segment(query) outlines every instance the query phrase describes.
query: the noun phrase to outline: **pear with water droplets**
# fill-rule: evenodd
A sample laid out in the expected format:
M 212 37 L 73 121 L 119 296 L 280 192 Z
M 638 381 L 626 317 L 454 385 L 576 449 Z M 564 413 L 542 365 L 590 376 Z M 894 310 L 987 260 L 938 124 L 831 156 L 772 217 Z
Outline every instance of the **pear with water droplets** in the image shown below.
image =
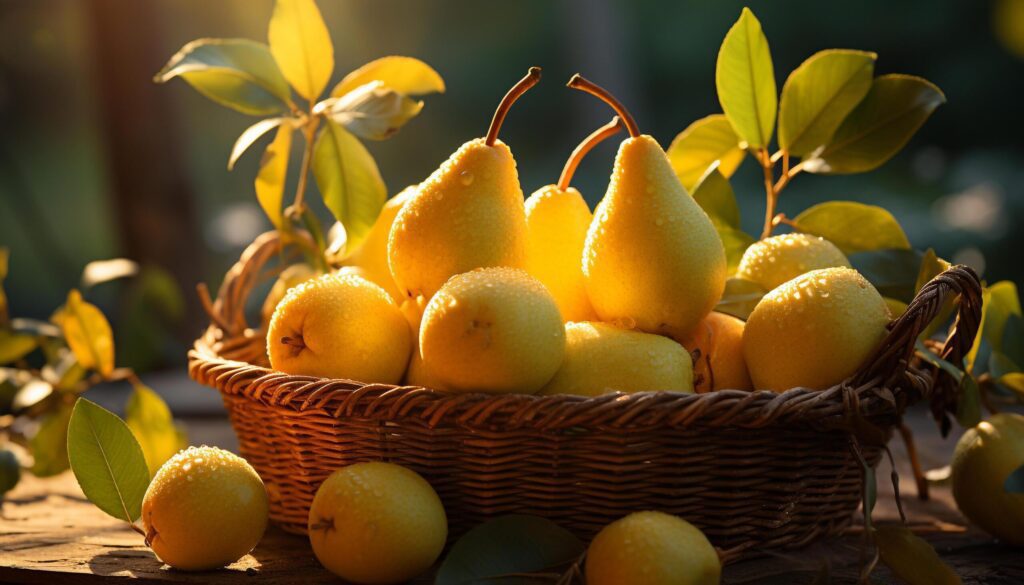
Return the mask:
M 598 206 L 587 236 L 583 258 L 583 271 L 588 295 L 601 321 L 633 321 L 640 330 L 683 338 L 713 309 L 722 296 L 727 274 L 726 258 L 723 245 L 710 219 L 677 179 L 663 149 L 651 136 L 640 134 L 635 122 L 618 101 L 603 89 L 577 75 L 569 82 L 569 86 L 595 95 L 610 104 L 626 124 L 631 137 L 621 143 L 606 195 Z
M 422 295 L 429 299 L 451 276 L 482 267 L 523 267 L 525 255 L 526 229 L 524 202 L 513 155 L 507 145 L 497 139 L 497 133 L 512 103 L 540 79 L 540 68 L 531 68 L 529 74 L 513 87 L 501 102 L 486 137 L 467 142 L 419 186 L 418 190 L 400 210 L 391 229 L 388 245 L 388 261 L 393 278 L 400 291 L 407 297 Z

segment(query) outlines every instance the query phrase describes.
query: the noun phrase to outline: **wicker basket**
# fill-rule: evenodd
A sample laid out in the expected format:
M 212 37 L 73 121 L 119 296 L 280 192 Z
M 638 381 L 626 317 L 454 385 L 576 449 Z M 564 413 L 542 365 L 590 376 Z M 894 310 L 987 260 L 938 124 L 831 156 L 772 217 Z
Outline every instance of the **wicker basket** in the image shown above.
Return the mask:
M 489 517 L 511 513 L 543 515 L 587 539 L 604 525 L 634 510 L 656 509 L 679 515 L 698 525 L 731 561 L 748 549 L 792 548 L 844 529 L 861 501 L 862 469 L 858 451 L 871 466 L 877 464 L 886 440 L 908 404 L 927 397 L 940 417 L 955 405 L 955 383 L 949 375 L 914 359 L 914 341 L 948 299 L 959 298 L 956 322 L 939 354 L 954 363 L 967 353 L 979 327 L 981 285 L 972 269 L 953 266 L 923 288 L 874 355 L 854 377 L 825 391 L 721 391 L 705 394 L 650 392 L 593 397 L 466 394 L 448 394 L 425 389 L 290 375 L 267 369 L 265 332 L 248 327 L 242 310 L 267 261 L 281 254 L 282 244 L 275 232 L 261 235 L 227 274 L 216 301 L 206 303 L 214 321 L 189 354 L 189 372 L 195 380 L 220 390 L 245 458 L 255 466 L 270 494 L 272 520 L 290 532 L 305 533 L 309 506 L 320 483 L 335 469 L 358 461 L 387 460 L 414 469 L 429 480 L 445 504 L 453 537 Z

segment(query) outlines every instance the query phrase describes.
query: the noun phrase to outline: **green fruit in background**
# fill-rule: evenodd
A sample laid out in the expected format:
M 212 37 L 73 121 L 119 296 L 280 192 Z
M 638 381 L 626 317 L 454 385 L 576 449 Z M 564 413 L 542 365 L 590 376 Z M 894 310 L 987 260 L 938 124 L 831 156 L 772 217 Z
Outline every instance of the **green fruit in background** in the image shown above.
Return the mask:
M 835 245 L 823 238 L 803 233 L 791 233 L 767 238 L 751 244 L 744 253 L 738 266 L 736 276 L 760 284 L 764 289 L 769 291 L 790 280 L 812 270 L 835 267 L 851 267 L 848 259 Z
M 953 495 L 961 512 L 972 522 L 999 539 L 1016 546 L 1024 547 L 1024 493 L 1010 493 L 1006 491 L 1005 483 L 1010 474 L 1024 465 L 1024 416 L 1010 413 L 999 413 L 967 430 L 958 442 L 951 461 Z
M 16 455 L 10 450 L 4 449 L 0 451 L 0 500 L 2 500 L 5 494 L 13 489 L 19 483 L 21 475 L 21 468 L 20 463 Z

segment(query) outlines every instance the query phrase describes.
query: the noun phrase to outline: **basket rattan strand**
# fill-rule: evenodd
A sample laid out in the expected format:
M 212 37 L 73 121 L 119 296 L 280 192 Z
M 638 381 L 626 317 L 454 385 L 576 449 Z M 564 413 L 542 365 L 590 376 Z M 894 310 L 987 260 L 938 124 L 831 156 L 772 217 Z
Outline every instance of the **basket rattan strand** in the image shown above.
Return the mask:
M 207 304 L 214 321 L 189 354 L 189 372 L 195 380 L 220 390 L 244 456 L 262 476 L 270 495 L 272 519 L 286 530 L 304 534 L 311 501 L 320 483 L 335 469 L 358 461 L 385 460 L 412 468 L 428 479 L 444 502 L 453 536 L 488 518 L 513 512 L 545 516 L 586 538 L 611 521 L 635 510 L 656 509 L 679 515 L 699 526 L 730 560 L 764 549 L 797 547 L 844 529 L 859 506 L 862 476 L 855 444 L 871 466 L 879 462 L 882 442 L 858 440 L 866 427 L 887 438 L 906 406 L 925 397 L 941 417 L 955 405 L 956 383 L 949 375 L 914 358 L 914 341 L 947 300 L 957 299 L 957 316 L 939 355 L 955 363 L 966 354 L 980 325 L 980 281 L 970 268 L 954 266 L 925 285 L 872 358 L 850 379 L 825 391 L 721 391 L 704 394 L 653 392 L 598 397 L 450 394 L 425 389 L 290 375 L 268 369 L 264 332 L 248 327 L 244 313 L 247 298 L 270 260 L 282 256 L 282 241 L 272 232 L 259 237 L 228 272 L 215 301 Z

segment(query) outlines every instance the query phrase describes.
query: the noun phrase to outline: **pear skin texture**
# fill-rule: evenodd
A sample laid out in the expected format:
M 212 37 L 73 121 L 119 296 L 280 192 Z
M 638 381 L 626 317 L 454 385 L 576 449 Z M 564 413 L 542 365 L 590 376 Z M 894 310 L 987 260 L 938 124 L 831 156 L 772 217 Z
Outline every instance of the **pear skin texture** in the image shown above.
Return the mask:
M 407 320 L 412 334 L 413 345 L 409 364 L 403 381 L 405 385 L 416 386 L 438 390 L 445 390 L 444 385 L 427 371 L 419 350 L 419 333 L 426 302 L 422 295 L 404 300 L 399 308 Z
M 959 509 L 969 520 L 997 538 L 1018 547 L 1024 547 L 1024 494 L 1005 492 L 1005 483 L 1008 476 L 1015 470 L 1024 464 L 1024 416 L 1011 413 L 999 413 L 966 431 L 957 444 L 951 463 L 952 473 L 952 490 Z
M 736 276 L 760 284 L 764 289 L 769 291 L 794 278 L 812 270 L 834 267 L 851 267 L 847 257 L 831 242 L 820 237 L 802 233 L 792 233 L 770 237 L 751 244 L 744 253 L 737 268 Z
M 633 513 L 604 527 L 593 540 L 588 549 L 585 566 L 587 585 L 718 585 L 721 577 L 721 565 L 717 552 L 703 533 L 693 525 L 678 517 L 659 512 L 649 511 Z
M 524 203 L 514 159 L 508 147 L 500 141 L 489 147 L 480 138 L 465 144 L 421 184 L 396 217 L 389 236 L 388 253 L 390 270 L 399 289 L 406 296 L 423 295 L 429 299 L 451 277 L 477 268 L 500 266 L 523 268 L 526 251 L 526 228 Z
M 727 389 L 744 390 L 753 390 L 753 384 L 749 375 L 743 353 L 743 334 L 745 325 L 743 321 L 730 315 L 713 311 L 707 315 L 682 344 L 694 357 L 694 384 L 696 392 L 701 393 Z
M 747 320 L 743 337 L 743 349 L 748 369 L 755 388 L 780 392 L 797 387 L 819 390 L 833 386 L 851 375 L 871 356 L 886 334 L 890 317 L 888 307 L 879 293 L 861 274 L 850 268 L 839 267 L 811 271 L 776 288 L 763 297 Z
M 534 192 L 526 201 L 527 246 L 526 270 L 545 285 L 555 299 L 564 321 L 581 321 L 596 320 L 596 316 L 586 291 L 582 270 L 582 255 L 587 233 L 593 218 L 591 211 L 579 191 L 571 187 L 563 191 L 555 185 L 549 185 Z
M 583 258 L 583 269 L 588 295 L 601 321 L 630 323 L 644 331 L 683 338 L 712 310 L 722 296 L 727 274 L 726 257 L 722 243 L 710 219 L 683 187 L 674 173 L 664 152 L 653 138 L 645 135 L 623 141 L 618 152 L 607 194 L 598 206 L 587 236 Z
M 559 370 L 541 391 L 543 395 L 569 394 L 587 396 L 596 396 L 610 392 L 669 391 L 693 393 L 693 374 L 691 357 L 681 345 L 666 337 L 622 328 L 609 324 L 597 322 L 570 322 L 565 325 L 566 335 L 565 357 Z
M 370 383 L 396 384 L 402 378 L 409 360 L 412 342 L 408 323 L 399 308 L 384 289 L 364 278 L 349 274 L 329 274 L 306 282 L 290 290 L 275 311 L 268 333 L 268 352 L 272 368 L 290 374 L 355 380 Z M 283 337 L 300 338 L 305 347 L 299 348 L 282 342 Z
M 290 265 L 282 271 L 268 293 L 261 308 L 262 323 L 268 327 L 277 306 L 284 297 L 288 290 L 306 281 L 319 275 L 318 271 L 309 265 L 304 263 Z
M 420 330 L 420 353 L 426 370 L 449 391 L 534 394 L 553 376 L 561 364 L 565 350 L 565 331 L 556 303 L 544 286 L 521 269 L 493 267 L 480 269 L 452 277 L 431 299 L 426 308 Z
M 412 196 L 416 190 L 416 186 L 410 186 L 400 192 L 386 202 L 362 244 L 345 260 L 345 265 L 361 268 L 365 277 L 385 289 L 398 304 L 403 300 L 404 296 L 395 283 L 388 262 L 388 242 L 392 225 L 395 218 L 402 207 Z

